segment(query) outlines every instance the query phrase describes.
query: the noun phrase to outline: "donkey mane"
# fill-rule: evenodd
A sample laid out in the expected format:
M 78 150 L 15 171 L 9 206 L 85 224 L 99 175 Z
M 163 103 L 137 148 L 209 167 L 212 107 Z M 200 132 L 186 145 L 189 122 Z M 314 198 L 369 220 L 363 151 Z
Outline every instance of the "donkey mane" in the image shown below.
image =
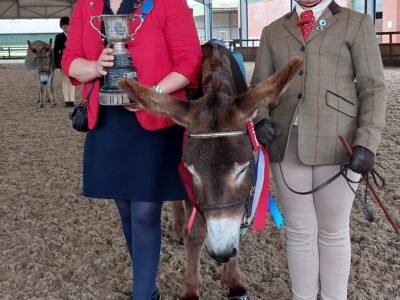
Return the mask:
M 221 125 L 232 123 L 228 120 L 233 116 L 231 114 L 227 114 L 226 111 L 231 109 L 231 104 L 234 97 L 244 92 L 248 89 L 245 81 L 238 64 L 228 49 L 215 43 L 209 43 L 202 46 L 203 54 L 202 89 L 203 91 L 202 104 L 203 109 L 199 110 L 206 115 L 201 117 L 203 120 L 207 120 L 207 124 L 208 130 L 217 131 L 222 129 Z
M 240 67 L 233 57 L 230 51 L 226 48 L 213 43 L 202 45 L 203 51 L 203 68 L 202 79 L 203 77 L 202 86 L 205 97 L 209 93 L 214 95 L 221 93 L 231 97 L 235 96 L 247 91 L 247 85 L 241 73 Z
M 227 76 L 230 71 L 227 65 L 226 59 L 222 56 L 218 48 L 218 46 L 213 44 L 212 47 L 212 54 L 204 60 L 203 64 L 209 64 L 210 70 L 209 74 L 203 74 L 204 78 L 203 83 L 203 87 L 208 87 L 209 85 L 211 90 L 206 92 L 219 93 L 224 87 L 228 93 L 230 93 L 233 85 L 229 84 L 231 80 L 231 76 Z

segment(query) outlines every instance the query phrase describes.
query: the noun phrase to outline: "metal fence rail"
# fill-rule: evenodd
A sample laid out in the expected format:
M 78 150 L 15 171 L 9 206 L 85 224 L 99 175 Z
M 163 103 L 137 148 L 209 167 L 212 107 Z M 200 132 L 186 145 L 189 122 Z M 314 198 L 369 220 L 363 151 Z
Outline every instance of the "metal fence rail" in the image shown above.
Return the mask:
M 27 51 L 27 47 L 18 47 L 8 46 L 4 47 L 0 46 L 0 59 L 24 59 L 26 55 Z
M 395 32 L 378 32 L 376 33 L 382 57 L 383 63 L 386 65 L 396 65 L 400 66 L 400 30 Z M 254 61 L 259 44 L 260 40 L 258 39 L 249 39 L 243 40 L 239 39 L 228 41 L 229 49 L 239 51 L 243 54 L 245 61 Z M 8 46 L 0 46 L 0 59 L 24 59 L 26 55 L 27 50 L 26 46 L 22 47 Z

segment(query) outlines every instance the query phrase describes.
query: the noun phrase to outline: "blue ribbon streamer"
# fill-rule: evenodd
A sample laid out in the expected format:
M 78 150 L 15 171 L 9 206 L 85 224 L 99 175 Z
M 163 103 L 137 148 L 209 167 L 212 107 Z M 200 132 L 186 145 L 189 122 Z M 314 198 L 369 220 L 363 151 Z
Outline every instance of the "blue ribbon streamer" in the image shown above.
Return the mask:
M 283 227 L 284 227 L 284 222 L 283 218 L 275 201 L 272 195 L 270 193 L 269 195 L 269 201 L 268 208 L 271 215 L 275 223 L 277 228 L 280 229 Z

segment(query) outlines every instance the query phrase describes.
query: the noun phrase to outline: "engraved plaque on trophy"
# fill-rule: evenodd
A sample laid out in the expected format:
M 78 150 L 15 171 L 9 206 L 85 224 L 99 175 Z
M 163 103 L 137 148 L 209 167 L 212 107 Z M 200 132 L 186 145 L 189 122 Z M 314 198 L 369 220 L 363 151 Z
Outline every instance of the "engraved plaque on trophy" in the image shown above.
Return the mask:
M 143 21 L 140 15 L 102 15 L 92 17 L 90 21 L 93 28 L 110 44 L 111 44 L 114 51 L 114 66 L 105 68 L 107 74 L 104 78 L 104 85 L 101 87 L 100 92 L 99 103 L 102 105 L 119 105 L 134 104 L 135 102 L 130 101 L 126 94 L 125 94 L 116 86 L 116 82 L 120 79 L 125 78 L 132 78 L 137 80 L 137 71 L 132 62 L 132 57 L 125 46 L 128 40 L 133 38 L 134 35 L 141 26 Z M 132 20 L 139 19 L 140 23 L 134 33 L 129 33 L 129 26 Z M 98 20 L 103 22 L 105 31 L 105 35 L 94 26 L 93 21 Z

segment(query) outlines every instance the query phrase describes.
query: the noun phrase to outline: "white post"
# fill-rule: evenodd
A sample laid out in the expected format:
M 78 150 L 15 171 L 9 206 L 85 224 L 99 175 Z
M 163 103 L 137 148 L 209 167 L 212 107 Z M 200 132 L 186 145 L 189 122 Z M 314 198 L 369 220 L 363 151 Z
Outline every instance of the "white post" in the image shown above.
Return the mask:
M 240 39 L 243 40 L 247 40 L 248 38 L 248 0 L 240 0 Z
M 213 29 L 212 21 L 213 17 L 212 12 L 212 0 L 204 0 L 204 13 L 205 37 L 206 41 L 209 41 L 212 37 L 212 27 Z

